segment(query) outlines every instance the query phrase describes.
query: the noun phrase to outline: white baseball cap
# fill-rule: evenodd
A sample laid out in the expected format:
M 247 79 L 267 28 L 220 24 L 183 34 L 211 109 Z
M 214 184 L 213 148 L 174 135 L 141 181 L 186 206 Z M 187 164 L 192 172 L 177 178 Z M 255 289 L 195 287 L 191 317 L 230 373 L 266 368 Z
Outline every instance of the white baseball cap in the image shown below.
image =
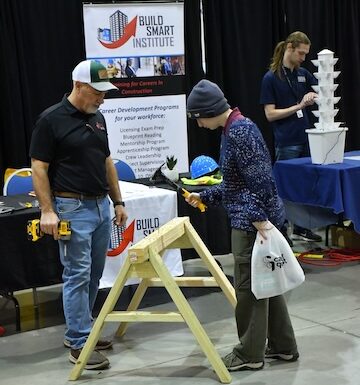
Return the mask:
M 72 80 L 77 81 L 88 84 L 95 89 L 102 92 L 112 90 L 112 89 L 117 90 L 119 89 L 110 82 L 106 68 L 100 62 L 93 60 L 86 60 L 79 63 L 74 69 L 72 73 Z

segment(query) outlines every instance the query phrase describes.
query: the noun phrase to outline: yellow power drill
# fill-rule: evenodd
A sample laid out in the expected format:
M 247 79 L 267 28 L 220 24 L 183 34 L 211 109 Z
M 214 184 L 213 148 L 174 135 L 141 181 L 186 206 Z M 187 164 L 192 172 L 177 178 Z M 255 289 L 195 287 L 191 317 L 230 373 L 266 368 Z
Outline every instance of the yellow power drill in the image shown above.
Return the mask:
M 34 242 L 38 240 L 43 237 L 44 233 L 41 231 L 40 226 L 40 219 L 32 219 L 34 220 L 29 220 L 27 223 L 27 229 L 28 239 Z M 58 224 L 58 230 L 59 238 L 62 240 L 69 240 L 71 236 L 71 226 L 70 221 L 65 220 L 61 220 Z

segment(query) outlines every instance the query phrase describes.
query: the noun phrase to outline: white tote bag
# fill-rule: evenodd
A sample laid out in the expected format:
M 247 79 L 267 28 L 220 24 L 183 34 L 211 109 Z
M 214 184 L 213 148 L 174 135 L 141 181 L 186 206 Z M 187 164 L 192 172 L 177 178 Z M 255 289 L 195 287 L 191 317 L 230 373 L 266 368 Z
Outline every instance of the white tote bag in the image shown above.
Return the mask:
M 269 298 L 275 296 L 280 295 L 300 285 L 306 279 L 303 271 L 287 241 L 277 228 L 275 226 L 270 230 L 266 231 L 267 236 L 267 240 L 261 237 L 258 231 L 252 252 L 251 269 L 251 290 L 257 299 Z

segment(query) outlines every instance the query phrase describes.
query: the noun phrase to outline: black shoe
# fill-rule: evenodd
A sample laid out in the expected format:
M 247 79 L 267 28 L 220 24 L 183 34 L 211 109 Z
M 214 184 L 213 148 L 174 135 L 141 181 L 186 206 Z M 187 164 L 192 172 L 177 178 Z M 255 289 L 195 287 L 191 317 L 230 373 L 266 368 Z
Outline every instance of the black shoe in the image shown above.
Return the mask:
M 300 229 L 294 229 L 292 237 L 292 239 L 297 240 L 303 240 L 307 241 L 320 242 L 322 241 L 322 237 L 312 232 L 311 230 L 303 228 L 298 228 Z
M 262 361 L 254 362 L 250 362 L 244 361 L 238 357 L 232 352 L 223 357 L 222 360 L 229 371 L 250 370 L 259 370 L 263 368 L 264 366 L 264 362 Z
M 288 362 L 293 362 L 297 361 L 299 357 L 299 353 L 298 352 L 292 353 L 282 353 L 276 352 L 271 349 L 267 347 L 265 353 L 265 358 L 276 359 Z
M 101 353 L 97 351 L 93 351 L 90 356 L 85 366 L 85 369 L 91 370 L 95 370 L 107 368 L 110 364 L 108 359 Z M 79 357 L 82 349 L 71 349 L 69 356 L 69 361 L 72 363 L 76 364 Z

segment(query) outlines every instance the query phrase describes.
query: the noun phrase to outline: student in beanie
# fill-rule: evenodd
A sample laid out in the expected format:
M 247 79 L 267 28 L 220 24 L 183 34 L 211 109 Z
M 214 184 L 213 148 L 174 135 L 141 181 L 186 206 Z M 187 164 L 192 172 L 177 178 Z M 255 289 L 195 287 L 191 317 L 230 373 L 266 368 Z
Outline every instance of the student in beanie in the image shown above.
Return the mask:
M 256 124 L 241 114 L 238 108 L 231 109 L 219 87 L 215 84 L 204 79 L 194 87 L 189 96 L 187 104 L 188 117 L 196 119 L 198 126 L 214 130 L 222 126 L 222 140 L 219 166 L 223 176 L 223 182 L 199 193 L 191 193 L 186 201 L 195 208 L 200 202 L 210 205 L 222 204 L 227 212 L 231 225 L 232 253 L 234 257 L 234 284 L 237 300 L 235 312 L 239 342 L 228 355 L 222 359 L 229 371 L 263 369 L 265 357 L 281 359 L 287 361 L 296 361 L 299 356 L 294 333 L 284 297 L 280 296 L 266 299 L 257 300 L 251 290 L 251 255 L 257 232 L 266 240 L 268 230 L 275 226 L 280 229 L 284 222 L 284 206 L 278 195 L 272 172 L 271 158 L 263 138 Z
M 214 83 L 208 80 L 203 79 L 193 88 L 188 98 L 187 103 L 187 110 L 189 118 L 193 118 L 214 117 L 219 115 L 228 110 L 230 107 L 223 93 L 219 87 Z

